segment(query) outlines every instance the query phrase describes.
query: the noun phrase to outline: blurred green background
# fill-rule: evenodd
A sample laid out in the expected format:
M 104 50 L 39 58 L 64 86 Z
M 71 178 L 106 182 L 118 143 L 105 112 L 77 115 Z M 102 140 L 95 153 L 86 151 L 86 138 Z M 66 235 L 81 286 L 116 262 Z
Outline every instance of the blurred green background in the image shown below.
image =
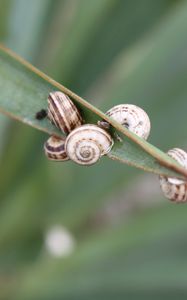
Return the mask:
M 43 143 L 48 136 L 0 115 L 0 295 L 0 299 L 78 300 L 107 299 L 187 299 L 187 206 L 170 204 L 161 194 L 157 177 L 105 158 L 98 164 L 87 169 L 71 163 L 55 163 L 47 161 L 43 153 Z M 187 74 L 187 1 L 177 0 L 60 0 L 0 0 L 0 41 L 55 79 L 100 108 L 104 111 L 118 103 L 132 103 L 144 108 L 148 113 L 152 122 L 152 129 L 149 141 L 165 151 L 176 146 L 186 148 Z

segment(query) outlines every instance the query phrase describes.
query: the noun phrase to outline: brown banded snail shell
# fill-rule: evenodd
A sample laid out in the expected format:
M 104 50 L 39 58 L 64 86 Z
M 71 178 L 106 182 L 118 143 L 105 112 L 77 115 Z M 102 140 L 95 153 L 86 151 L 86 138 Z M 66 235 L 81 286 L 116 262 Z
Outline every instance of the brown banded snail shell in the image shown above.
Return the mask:
M 101 128 L 95 125 L 91 124 L 87 124 L 75 129 L 70 133 L 66 139 L 65 144 L 65 150 L 69 158 L 73 161 L 81 165 L 91 165 L 97 162 L 100 158 L 102 156 L 108 153 L 111 149 L 113 145 L 113 140 L 108 132 Z
M 83 120 L 80 113 L 77 108 L 68 96 L 63 93 L 59 91 L 55 91 L 57 92 L 51 92 L 48 97 L 48 117 L 51 122 L 58 128 L 66 134 L 67 134 L 77 127 L 81 126 L 83 124 Z
M 172 178 L 164 176 L 160 176 L 159 178 L 160 182 L 160 185 L 165 197 L 169 199 L 174 202 L 179 203 L 186 202 L 187 200 L 187 182 L 183 180 L 175 178 Z M 187 154 L 184 150 L 177 148 L 175 148 L 168 151 L 168 155 L 174 159 L 186 169 L 187 169 Z
M 114 119 L 114 120 L 122 125 L 140 137 L 146 139 L 148 138 L 150 132 L 151 126 L 150 120 L 146 112 L 138 106 L 130 104 L 121 104 L 113 107 L 109 110 L 106 113 L 106 115 Z M 109 128 L 109 123 L 103 120 L 98 122 L 98 125 L 104 128 Z
M 65 161 L 69 160 L 69 159 L 66 153 L 64 145 L 65 145 L 65 140 L 62 139 L 55 136 L 51 136 L 45 143 L 44 146 L 44 150 L 46 155 L 48 159 L 56 161 Z

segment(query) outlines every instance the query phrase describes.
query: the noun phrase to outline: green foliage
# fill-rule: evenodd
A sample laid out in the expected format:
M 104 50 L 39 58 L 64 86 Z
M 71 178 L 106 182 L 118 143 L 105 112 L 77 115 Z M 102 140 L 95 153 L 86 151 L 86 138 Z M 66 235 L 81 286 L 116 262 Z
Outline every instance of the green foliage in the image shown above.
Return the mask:
M 167 299 L 186 298 L 186 226 L 186 207 L 172 205 L 162 197 L 157 184 L 140 171 L 108 159 L 103 159 L 101 163 L 90 168 L 83 168 L 72 163 L 58 164 L 47 161 L 43 154 L 42 146 L 47 135 L 24 125 L 1 118 L 0 123 L 0 167 L 1 171 L 0 184 L 0 299 L 112 299 Z M 0 13 L 6 17 L 0 18 L 0 27 L 1 41 L 42 70 L 86 99 L 93 99 L 92 103 L 104 111 L 119 103 L 134 103 L 144 108 L 149 114 L 152 121 L 151 142 L 165 150 L 176 146 L 185 148 L 186 101 L 187 93 L 186 83 L 187 67 L 186 46 L 187 6 L 185 1 L 153 0 L 134 1 L 126 0 L 63 0 L 53 1 L 5 0 L 0 2 Z M 66 257 L 54 257 L 47 252 L 44 242 L 45 232 L 57 223 L 69 229 L 76 241 L 73 253 Z M 26 3 L 28 4 L 29 18 L 25 12 Z M 43 93 L 41 98 L 44 102 L 46 97 Z

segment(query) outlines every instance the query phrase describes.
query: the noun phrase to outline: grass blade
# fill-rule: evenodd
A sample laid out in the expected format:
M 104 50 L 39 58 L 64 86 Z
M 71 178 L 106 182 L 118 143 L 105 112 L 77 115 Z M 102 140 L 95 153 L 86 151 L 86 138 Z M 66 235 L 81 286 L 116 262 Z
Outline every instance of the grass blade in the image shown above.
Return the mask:
M 104 119 L 110 123 L 115 129 L 122 139 L 122 142 L 116 142 L 114 147 L 109 156 L 109 157 L 153 173 L 182 178 L 187 177 L 187 171 L 167 155 L 134 134 L 113 120 L 108 117 L 98 109 L 71 91 L 49 77 L 25 61 L 9 50 L 1 46 L 0 49 L 0 85 L 1 89 L 0 102 L 0 111 L 5 114 L 11 117 L 50 134 L 55 134 L 60 136 L 62 134 L 47 120 L 39 121 L 35 119 L 35 113 L 39 110 L 46 107 L 46 100 L 49 93 L 54 90 L 61 90 L 72 98 L 80 109 L 86 123 L 95 123 L 100 119 Z

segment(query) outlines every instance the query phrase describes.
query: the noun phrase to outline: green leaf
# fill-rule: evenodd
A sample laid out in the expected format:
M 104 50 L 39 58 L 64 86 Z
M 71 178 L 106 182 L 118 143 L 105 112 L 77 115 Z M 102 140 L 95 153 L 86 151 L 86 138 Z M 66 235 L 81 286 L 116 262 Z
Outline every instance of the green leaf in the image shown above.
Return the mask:
M 6 114 L 13 118 L 14 118 L 49 134 L 55 134 L 60 136 L 63 134 L 57 129 L 46 119 L 42 121 L 36 120 L 35 116 L 36 112 L 46 107 L 46 100 L 49 93 L 50 92 L 57 89 L 62 91 L 71 97 L 77 105 L 81 111 L 84 119 L 86 123 L 95 123 L 100 119 L 104 119 L 110 123 L 123 141 L 120 142 L 115 139 L 115 145 L 108 156 L 111 158 L 154 173 L 183 178 L 187 176 L 187 171 L 184 169 L 176 162 L 158 149 L 137 136 L 113 120 L 108 117 L 98 109 L 83 99 L 60 84 L 53 80 L 19 57 L 2 46 L 0 48 L 0 86 L 1 90 L 0 101 L 0 108 L 1 112 Z

